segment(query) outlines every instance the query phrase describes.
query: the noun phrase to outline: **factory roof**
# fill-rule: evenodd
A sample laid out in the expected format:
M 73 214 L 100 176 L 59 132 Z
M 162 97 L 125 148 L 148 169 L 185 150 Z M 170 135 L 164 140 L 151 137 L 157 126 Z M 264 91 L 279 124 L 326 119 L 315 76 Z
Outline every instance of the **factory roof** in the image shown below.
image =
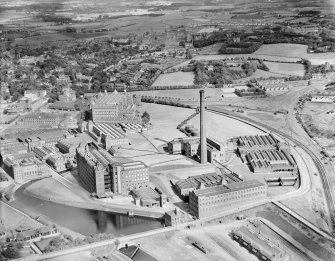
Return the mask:
M 148 188 L 138 189 L 132 191 L 135 197 L 142 199 L 158 199 L 160 198 L 160 194 L 155 190 L 149 187 Z
M 101 94 L 99 94 L 97 99 L 95 101 L 95 105 L 94 103 L 93 107 L 101 107 L 111 105 L 115 105 L 121 103 L 121 101 L 129 94 L 124 93 L 120 93 L 115 90 L 113 93 Z
M 271 260 L 276 256 L 283 252 L 272 244 L 274 246 L 272 246 L 266 241 L 260 238 L 257 234 L 253 233 L 247 228 L 243 226 L 233 232 L 235 234 L 241 237 L 245 241 L 252 245 L 252 247 L 258 250 L 265 256 L 270 260 Z
M 242 146 L 251 147 L 258 146 L 274 146 L 279 142 L 270 134 L 266 135 L 261 135 L 247 136 L 243 136 L 239 137 L 239 145 Z
M 28 115 L 23 118 L 24 120 L 31 119 L 59 119 L 59 115 L 57 115 L 50 113 L 34 113 L 36 114 L 32 114 Z
M 202 184 L 206 187 L 214 186 L 219 184 L 222 179 L 220 176 L 215 173 L 209 173 L 207 174 L 203 174 L 195 176 L 188 177 L 187 179 L 178 181 L 177 180 L 176 184 L 180 189 L 197 188 Z
M 134 162 L 118 163 L 118 165 L 121 165 L 124 170 L 130 170 L 134 169 L 147 168 L 147 166 L 141 161 L 132 161 Z
M 114 139 L 120 138 L 124 138 L 124 135 L 112 125 L 111 124 L 103 123 L 95 123 L 94 126 L 101 132 L 107 135 L 109 135 Z
M 256 180 L 247 180 L 249 181 L 244 181 L 232 183 L 226 185 L 222 185 L 210 187 L 207 188 L 194 191 L 195 195 L 199 197 L 208 197 L 238 191 L 264 186 L 266 185 Z

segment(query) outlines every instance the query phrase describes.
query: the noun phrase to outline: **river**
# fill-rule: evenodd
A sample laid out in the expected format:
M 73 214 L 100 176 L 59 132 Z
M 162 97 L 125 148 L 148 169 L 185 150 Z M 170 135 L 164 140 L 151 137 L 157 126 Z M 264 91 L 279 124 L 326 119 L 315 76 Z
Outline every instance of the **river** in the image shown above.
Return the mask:
M 138 217 L 128 217 L 127 215 L 108 212 L 72 207 L 52 202 L 46 201 L 30 196 L 25 190 L 26 185 L 24 185 L 15 192 L 15 198 L 14 203 L 16 207 L 29 213 L 33 212 L 47 217 L 55 223 L 79 233 L 85 235 L 100 233 L 110 233 L 117 236 L 122 235 L 127 235 L 146 231 L 162 227 L 162 223 L 158 220 L 150 218 Z

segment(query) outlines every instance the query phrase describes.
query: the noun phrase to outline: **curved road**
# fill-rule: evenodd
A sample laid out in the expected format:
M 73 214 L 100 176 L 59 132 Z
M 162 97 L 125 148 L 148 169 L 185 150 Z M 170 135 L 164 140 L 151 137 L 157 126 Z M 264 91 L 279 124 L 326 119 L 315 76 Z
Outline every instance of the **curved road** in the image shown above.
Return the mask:
M 334 196 L 332 192 L 329 180 L 330 179 L 329 174 L 315 152 L 298 140 L 279 130 L 253 120 L 230 111 L 220 108 L 216 106 L 207 106 L 207 111 L 228 116 L 244 122 L 254 126 L 262 130 L 267 131 L 269 130 L 275 134 L 282 136 L 286 140 L 298 146 L 304 150 L 311 158 L 319 172 L 323 184 L 323 188 L 326 196 L 327 204 L 330 214 L 331 222 L 331 226 L 332 233 L 334 233 L 335 213 L 335 207 Z M 292 193 L 290 196 L 292 197 Z

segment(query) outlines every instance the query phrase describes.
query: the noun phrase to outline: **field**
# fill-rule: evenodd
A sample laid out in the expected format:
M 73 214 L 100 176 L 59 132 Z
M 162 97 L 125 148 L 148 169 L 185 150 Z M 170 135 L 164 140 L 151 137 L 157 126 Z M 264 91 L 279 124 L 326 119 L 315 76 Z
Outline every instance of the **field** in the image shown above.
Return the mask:
M 293 63 L 301 61 L 301 59 L 306 59 L 310 60 L 313 65 L 325 64 L 323 63 L 328 62 L 331 64 L 335 64 L 335 53 L 307 53 L 307 46 L 303 45 L 295 44 L 270 44 L 266 45 L 263 45 L 255 52 L 251 54 L 245 54 L 223 55 L 199 55 L 193 58 L 193 60 L 220 60 L 233 57 L 241 57 L 262 59 L 268 61 Z
M 195 76 L 193 72 L 175 72 L 173 73 L 161 74 L 153 84 L 153 86 L 168 86 L 179 85 L 188 86 L 193 85 L 194 79 Z
M 26 187 L 25 192 L 30 195 L 35 197 L 40 198 L 47 200 L 48 197 L 54 200 L 63 201 L 61 200 L 66 200 L 74 202 L 85 202 L 83 198 L 78 195 L 78 191 L 73 188 L 69 189 L 54 179 L 52 178 L 44 178 L 46 179 L 39 180 L 33 183 Z M 51 186 L 54 189 L 50 190 Z
M 294 63 L 300 61 L 301 59 L 297 57 L 290 57 L 280 56 L 265 54 L 258 54 L 252 53 L 254 54 L 234 54 L 218 55 L 220 54 L 212 55 L 198 55 L 193 58 L 193 60 L 221 60 L 229 58 L 240 57 L 260 59 L 277 62 L 290 62 Z
M 329 104 L 325 104 L 315 103 L 310 102 L 306 103 L 302 113 L 302 119 L 304 124 L 308 129 L 317 141 L 324 147 L 330 151 L 334 151 L 335 145 L 335 137 L 334 139 L 335 131 L 335 114 L 327 114 L 327 112 L 334 110 L 334 103 Z M 334 155 L 335 153 L 330 153 Z
M 20 45 L 34 45 L 38 44 L 42 42 L 51 41 L 56 41 L 71 40 L 74 38 L 60 34 L 44 34 L 46 35 L 34 36 L 21 39 L 15 41 L 15 44 Z
M 268 45 L 263 45 L 253 54 L 270 55 L 276 56 L 291 57 L 299 57 L 297 58 L 303 57 L 307 54 L 307 50 L 308 46 L 304 45 L 294 44 L 266 44 Z
M 142 111 L 147 111 L 150 115 L 152 126 L 146 131 L 140 134 L 138 133 L 127 135 L 131 142 L 131 146 L 123 146 L 118 151 L 121 157 L 126 157 L 135 160 L 140 160 L 149 166 L 153 167 L 156 166 L 160 166 L 169 164 L 173 166 L 192 166 L 193 164 L 183 156 L 179 155 L 171 155 L 164 152 L 163 147 L 167 145 L 165 144 L 175 138 L 181 137 L 185 137 L 185 134 L 176 129 L 177 125 L 189 116 L 194 113 L 194 110 L 163 105 L 153 104 L 144 104 Z
M 0 203 L 0 213 L 1 213 L 0 217 L 3 225 L 5 229 L 14 229 L 19 226 L 23 226 L 35 228 L 39 228 L 43 226 L 38 222 L 30 218 L 19 212 L 13 208 L 1 202 Z
M 269 68 L 269 72 L 281 75 L 288 76 L 304 76 L 304 67 L 302 64 L 290 63 L 284 63 L 268 62 L 264 62 L 265 65 Z
M 226 117 L 216 114 L 208 112 L 206 115 L 206 127 L 207 135 L 212 137 L 220 141 L 223 141 L 228 138 L 235 137 L 243 135 L 253 135 L 262 134 L 262 131 L 251 126 L 234 119 Z M 199 127 L 200 115 L 192 119 L 189 123 L 190 125 L 194 125 L 195 127 Z
M 168 97 L 179 98 L 188 100 L 190 99 L 195 101 L 199 101 L 199 90 L 201 89 L 180 89 L 176 90 L 159 90 L 147 91 L 137 92 L 142 95 L 147 95 L 161 97 Z M 222 94 L 220 90 L 221 89 L 217 89 L 211 88 L 210 89 L 206 89 L 205 96 L 206 97 L 212 97 L 210 98 L 221 96 Z
M 259 48 L 254 54 L 255 55 L 279 56 L 289 58 L 302 58 L 310 60 L 313 65 L 318 65 L 323 64 L 328 61 L 330 64 L 335 64 L 335 52 L 325 53 L 307 53 L 307 45 L 291 44 L 270 44 L 268 45 L 264 45 Z
M 264 79 L 272 77 L 278 77 L 278 74 L 273 72 L 260 70 L 261 69 L 257 69 L 256 72 L 249 77 L 234 81 L 237 83 L 241 83 L 249 81 L 251 79 L 264 78 Z

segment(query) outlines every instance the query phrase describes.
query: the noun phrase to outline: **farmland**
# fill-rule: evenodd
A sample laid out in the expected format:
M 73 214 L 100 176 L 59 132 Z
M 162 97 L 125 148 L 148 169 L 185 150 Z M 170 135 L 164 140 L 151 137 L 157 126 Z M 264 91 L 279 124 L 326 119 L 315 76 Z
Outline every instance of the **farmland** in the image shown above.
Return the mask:
M 291 44 L 269 44 L 267 45 L 263 45 L 253 54 L 259 56 L 279 56 L 287 58 L 301 58 L 305 59 L 310 60 L 313 65 L 319 65 L 328 62 L 335 65 L 335 53 L 329 52 L 331 53 L 307 53 L 307 45 Z
M 254 54 L 236 54 L 218 55 L 220 54 L 214 55 L 199 55 L 194 57 L 193 60 L 223 60 L 228 58 L 243 57 L 247 59 L 248 58 L 260 59 L 269 61 L 280 62 L 294 63 L 299 61 L 302 59 L 295 57 L 287 57 L 271 55 L 256 54 L 252 53 Z
M 42 42 L 53 41 L 60 41 L 67 40 L 71 40 L 74 38 L 65 35 L 59 34 L 43 34 L 45 35 L 35 36 L 29 37 L 21 39 L 17 39 L 15 42 L 15 44 L 20 45 L 35 45 Z
M 263 45 L 253 54 L 262 55 L 280 56 L 287 57 L 295 57 L 299 58 L 304 57 L 307 53 L 307 47 L 306 45 L 292 44 L 269 44 L 267 45 Z

